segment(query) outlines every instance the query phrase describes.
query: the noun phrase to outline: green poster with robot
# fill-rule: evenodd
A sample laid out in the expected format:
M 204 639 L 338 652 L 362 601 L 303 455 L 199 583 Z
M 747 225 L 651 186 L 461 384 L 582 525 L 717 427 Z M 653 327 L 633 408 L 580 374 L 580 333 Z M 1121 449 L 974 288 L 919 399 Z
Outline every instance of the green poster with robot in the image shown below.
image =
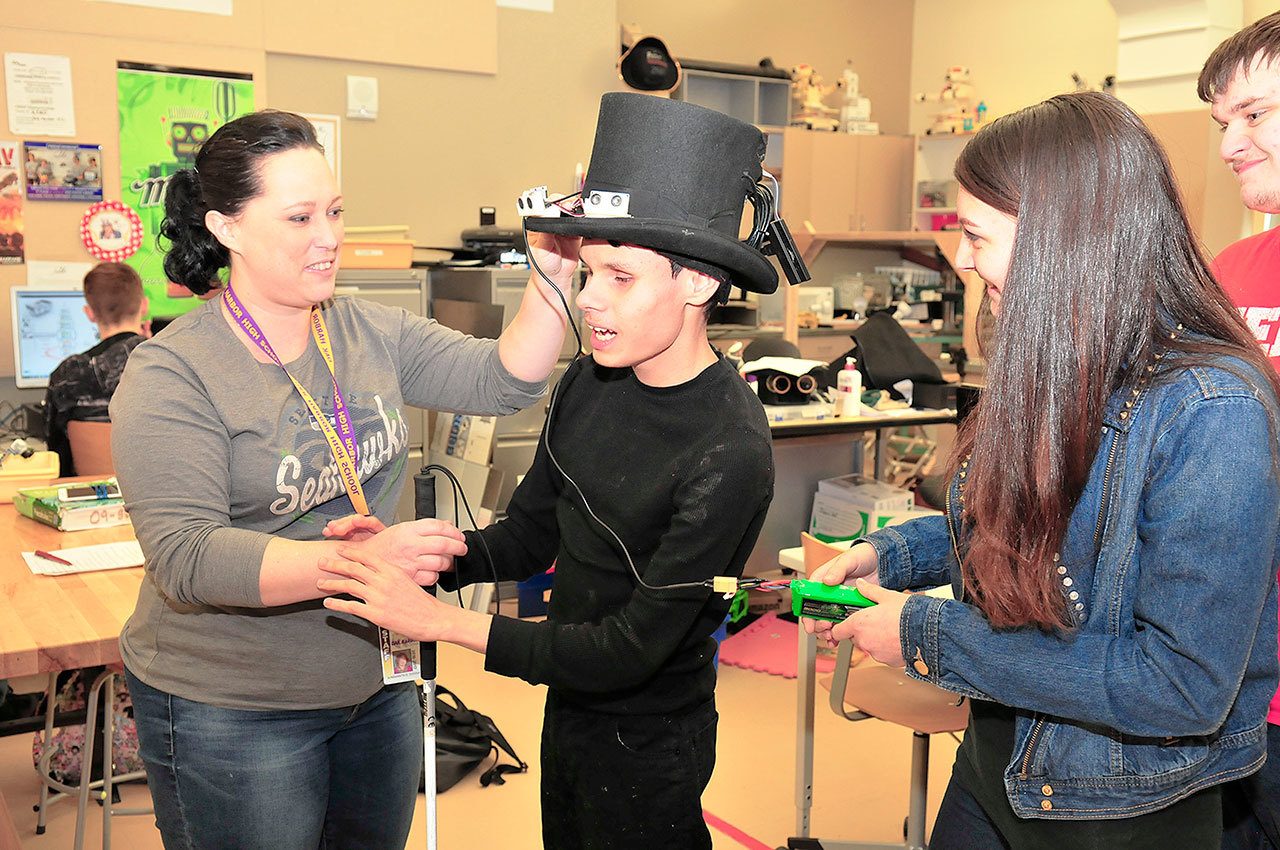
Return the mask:
M 118 62 L 117 79 L 120 137 L 121 200 L 139 214 L 145 234 L 140 249 L 127 260 L 141 275 L 153 317 L 171 317 L 184 313 L 201 303 L 182 287 L 170 286 L 162 267 L 163 254 L 155 242 L 163 216 L 163 198 L 168 181 L 178 169 L 192 167 L 199 145 L 223 124 L 255 109 L 252 75 L 157 67 Z

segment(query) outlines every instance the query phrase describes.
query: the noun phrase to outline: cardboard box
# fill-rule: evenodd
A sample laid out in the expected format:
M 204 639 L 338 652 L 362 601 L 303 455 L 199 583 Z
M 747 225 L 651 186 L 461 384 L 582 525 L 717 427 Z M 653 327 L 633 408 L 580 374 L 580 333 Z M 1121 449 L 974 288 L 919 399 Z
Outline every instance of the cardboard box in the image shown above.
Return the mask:
M 340 267 L 348 269 L 406 269 L 411 267 L 413 255 L 413 242 L 409 240 L 376 240 L 363 239 L 345 241 L 341 250 Z
M 6 456 L 0 470 L 0 504 L 13 503 L 15 495 L 19 489 L 46 485 L 59 477 L 60 459 L 56 452 L 40 451 L 27 458 L 16 455 Z

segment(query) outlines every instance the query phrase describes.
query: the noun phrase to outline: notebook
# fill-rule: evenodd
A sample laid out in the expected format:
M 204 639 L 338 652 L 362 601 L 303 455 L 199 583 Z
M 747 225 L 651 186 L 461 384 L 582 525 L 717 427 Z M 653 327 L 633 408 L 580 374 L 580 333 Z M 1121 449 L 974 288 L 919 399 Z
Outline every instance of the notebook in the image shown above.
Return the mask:
M 70 567 L 41 557 L 32 552 L 23 552 L 22 556 L 33 573 L 40 575 L 59 575 L 142 566 L 144 562 L 143 554 L 138 541 L 122 542 L 49 550 L 49 553 L 71 563 Z

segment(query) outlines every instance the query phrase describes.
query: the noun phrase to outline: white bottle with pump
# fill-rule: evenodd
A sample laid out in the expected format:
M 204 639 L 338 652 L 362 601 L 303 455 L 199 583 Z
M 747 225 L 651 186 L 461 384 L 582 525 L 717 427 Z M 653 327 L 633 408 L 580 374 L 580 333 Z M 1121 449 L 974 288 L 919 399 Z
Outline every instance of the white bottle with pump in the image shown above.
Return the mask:
M 852 357 L 847 357 L 845 365 L 837 375 L 837 414 L 841 417 L 855 417 L 861 415 L 861 375 L 857 368 L 856 360 Z

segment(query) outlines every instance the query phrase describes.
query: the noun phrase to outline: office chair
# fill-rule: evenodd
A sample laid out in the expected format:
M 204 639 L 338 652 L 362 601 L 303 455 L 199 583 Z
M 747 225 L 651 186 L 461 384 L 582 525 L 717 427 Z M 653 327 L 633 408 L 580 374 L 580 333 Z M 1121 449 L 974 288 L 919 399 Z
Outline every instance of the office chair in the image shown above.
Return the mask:
M 823 842 L 819 846 L 844 850 L 927 850 L 925 839 L 929 744 L 931 734 L 959 732 L 967 727 L 968 707 L 964 698 L 908 676 L 904 670 L 890 667 L 868 659 L 853 667 L 855 649 L 849 640 L 839 644 L 833 675 L 819 681 L 831 691 L 829 703 L 833 711 L 847 720 L 858 721 L 874 718 L 912 729 L 913 739 L 909 809 L 904 825 L 904 844 Z M 806 575 L 845 550 L 802 533 Z
M 114 475 L 114 466 L 111 453 L 111 422 L 106 422 L 73 420 L 67 423 L 67 431 L 77 475 Z

